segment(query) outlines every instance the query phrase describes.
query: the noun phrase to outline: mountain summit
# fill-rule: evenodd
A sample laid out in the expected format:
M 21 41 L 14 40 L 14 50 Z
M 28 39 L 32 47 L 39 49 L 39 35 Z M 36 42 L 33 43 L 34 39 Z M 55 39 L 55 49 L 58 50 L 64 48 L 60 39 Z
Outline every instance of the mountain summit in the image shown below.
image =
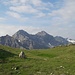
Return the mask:
M 58 37 L 54 37 L 51 35 L 47 33 L 45 31 L 42 31 L 37 33 L 38 34 L 32 35 L 23 30 L 20 30 L 15 33 L 13 36 L 9 36 L 10 35 L 2 36 L 2 37 L 0 37 L 0 44 L 2 44 L 2 45 L 7 45 L 7 46 L 15 47 L 15 48 L 18 47 L 18 48 L 25 48 L 25 49 L 42 49 L 42 48 L 50 48 L 55 46 L 58 46 L 58 45 L 64 45 L 68 43 L 64 38 L 58 38 Z M 63 41 L 63 42 L 62 42 Z M 66 41 L 66 42 L 65 41 Z M 67 42 L 67 43 L 66 42 Z
M 39 32 L 35 35 L 40 36 L 45 36 L 49 34 L 44 31 L 40 31 L 42 32 Z
M 12 37 L 18 40 L 22 41 L 28 38 L 29 36 L 29 35 L 26 31 L 22 30 L 20 30 L 16 32 Z

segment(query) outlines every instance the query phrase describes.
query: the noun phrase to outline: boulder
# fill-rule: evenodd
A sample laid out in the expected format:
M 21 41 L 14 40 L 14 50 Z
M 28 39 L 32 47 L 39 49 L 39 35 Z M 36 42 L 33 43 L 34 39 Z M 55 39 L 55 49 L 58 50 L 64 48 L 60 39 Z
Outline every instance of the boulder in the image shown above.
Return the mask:
M 25 54 L 22 50 L 19 55 L 20 58 L 26 58 Z

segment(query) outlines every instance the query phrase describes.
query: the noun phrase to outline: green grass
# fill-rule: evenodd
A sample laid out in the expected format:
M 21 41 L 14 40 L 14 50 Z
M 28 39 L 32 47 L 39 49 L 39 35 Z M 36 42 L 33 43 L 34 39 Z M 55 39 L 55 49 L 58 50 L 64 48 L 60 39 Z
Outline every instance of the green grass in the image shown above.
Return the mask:
M 55 48 L 50 49 L 36 50 L 25 50 L 21 49 L 23 50 L 17 48 L 13 48 L 5 46 L 0 45 L 0 75 L 75 75 L 75 47 L 74 45 L 68 46 L 57 47 Z M 18 56 L 21 51 L 25 51 L 24 52 L 27 57 L 26 59 L 22 59 L 18 57 Z

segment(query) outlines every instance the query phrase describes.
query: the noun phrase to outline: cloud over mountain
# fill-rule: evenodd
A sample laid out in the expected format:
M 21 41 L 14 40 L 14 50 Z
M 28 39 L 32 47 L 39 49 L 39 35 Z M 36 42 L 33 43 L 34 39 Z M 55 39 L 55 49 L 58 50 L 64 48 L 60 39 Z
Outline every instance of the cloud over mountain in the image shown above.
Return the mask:
M 65 37 L 75 38 L 74 32 L 75 28 L 75 8 L 74 10 L 75 6 L 75 0 L 0 0 L 0 26 L 5 25 L 4 28 L 6 25 L 10 26 L 10 28 L 13 26 L 15 26 L 16 30 L 19 30 L 17 29 L 20 26 L 25 29 L 26 29 L 26 27 L 29 32 L 33 29 L 35 30 L 37 30 L 33 32 L 36 33 L 34 32 L 38 31 L 38 28 L 41 32 L 41 29 L 46 31 L 53 34 L 54 35 L 61 35 Z M 33 28 L 30 30 L 29 29 L 29 27 Z M 10 30 L 9 28 L 8 31 Z M 4 32 L 7 30 L 3 31 Z M 17 24 L 17 28 L 16 27 Z M 10 33 L 9 31 L 8 33 Z

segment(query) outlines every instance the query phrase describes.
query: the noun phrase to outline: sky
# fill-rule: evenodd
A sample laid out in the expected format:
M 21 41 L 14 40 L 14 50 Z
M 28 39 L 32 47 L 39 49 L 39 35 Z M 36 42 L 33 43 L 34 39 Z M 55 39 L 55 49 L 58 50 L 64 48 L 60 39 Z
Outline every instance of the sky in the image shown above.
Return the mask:
M 74 32 L 75 28 L 75 0 L 0 0 L 0 36 L 5 36 L 7 34 L 12 36 L 13 34 L 19 30 L 21 30 L 21 29 L 26 31 L 31 34 L 36 34 L 36 33 L 41 31 L 45 31 L 51 35 L 56 36 L 61 36 L 65 38 L 68 38 L 75 39 L 75 30 Z

